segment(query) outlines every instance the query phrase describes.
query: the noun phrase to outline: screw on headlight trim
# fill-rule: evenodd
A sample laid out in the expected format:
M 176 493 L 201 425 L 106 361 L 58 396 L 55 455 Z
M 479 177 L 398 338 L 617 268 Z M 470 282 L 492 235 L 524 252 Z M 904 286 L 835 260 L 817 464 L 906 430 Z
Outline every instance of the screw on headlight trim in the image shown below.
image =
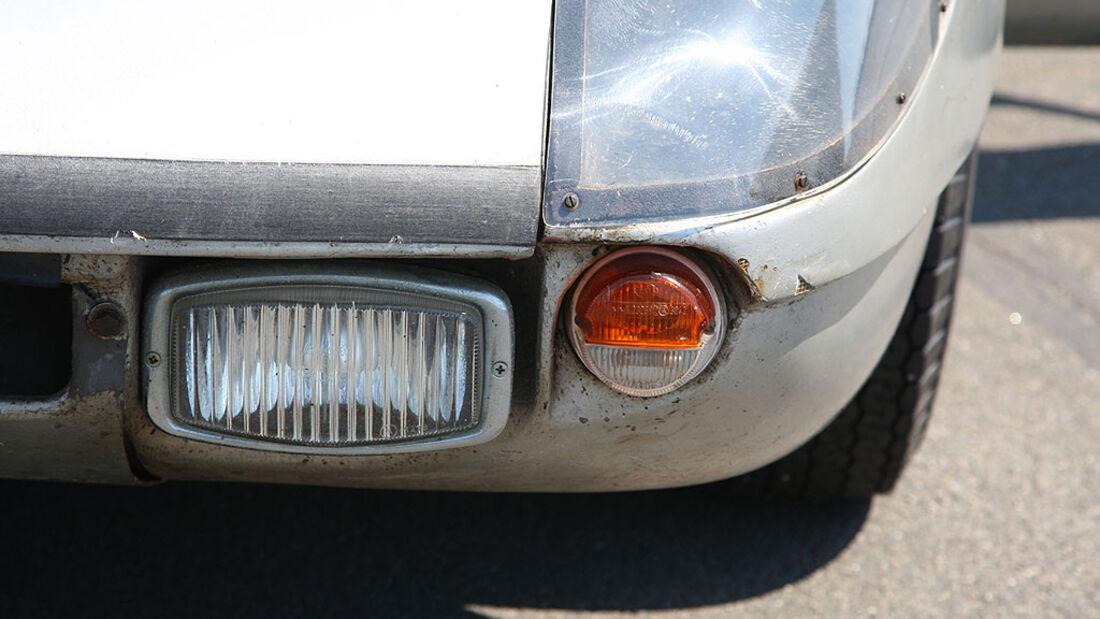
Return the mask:
M 800 192 L 804 192 L 808 189 L 810 184 L 808 176 L 804 172 L 800 172 L 796 174 L 794 183 L 796 191 Z
M 579 196 L 575 193 L 571 192 L 564 195 L 562 199 L 562 205 L 566 208 L 571 210 L 576 208 L 579 206 L 580 202 Z
M 897 104 L 901 105 L 905 104 L 907 100 L 907 95 L 903 92 L 898 92 L 896 98 Z
M 499 378 L 505 376 L 508 370 L 508 365 L 502 361 L 498 361 L 492 365 L 492 372 L 495 376 Z

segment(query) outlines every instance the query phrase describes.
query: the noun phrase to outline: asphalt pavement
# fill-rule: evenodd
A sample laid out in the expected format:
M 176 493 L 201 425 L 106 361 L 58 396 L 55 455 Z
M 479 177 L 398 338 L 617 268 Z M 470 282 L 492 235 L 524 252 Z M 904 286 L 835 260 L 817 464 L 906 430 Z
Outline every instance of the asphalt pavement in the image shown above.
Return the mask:
M 826 505 L 764 504 L 733 498 L 724 484 L 669 491 L 607 495 L 490 495 L 370 491 L 254 485 L 169 484 L 139 489 L 0 481 L 0 616 L 432 616 L 549 617 L 642 615 L 667 617 L 758 616 L 1037 616 L 1100 617 L 1100 48 L 1009 50 L 981 145 L 978 190 L 948 357 L 929 436 L 895 492 L 887 497 Z

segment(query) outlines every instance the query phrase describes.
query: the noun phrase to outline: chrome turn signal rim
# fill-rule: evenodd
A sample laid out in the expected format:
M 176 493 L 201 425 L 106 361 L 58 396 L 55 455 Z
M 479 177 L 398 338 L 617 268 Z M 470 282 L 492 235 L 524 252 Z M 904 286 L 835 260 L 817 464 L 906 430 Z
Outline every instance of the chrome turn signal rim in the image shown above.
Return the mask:
M 571 298 L 568 317 L 571 342 L 582 363 L 600 380 L 617 391 L 637 397 L 653 397 L 676 390 L 700 374 L 714 358 L 723 341 L 727 311 L 710 270 L 674 250 L 655 247 L 636 247 L 612 252 L 589 267 L 575 287 Z

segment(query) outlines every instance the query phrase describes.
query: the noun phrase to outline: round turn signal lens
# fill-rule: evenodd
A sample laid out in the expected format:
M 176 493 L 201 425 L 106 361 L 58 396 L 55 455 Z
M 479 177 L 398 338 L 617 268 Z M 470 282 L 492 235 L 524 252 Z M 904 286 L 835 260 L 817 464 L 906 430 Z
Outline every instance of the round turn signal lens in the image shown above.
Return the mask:
M 677 252 L 661 248 L 632 248 L 610 254 L 589 268 L 578 284 L 572 297 L 570 331 L 574 347 L 585 366 L 610 387 L 626 394 L 645 397 L 668 393 L 695 377 L 710 363 L 721 343 L 725 318 L 724 304 L 708 271 Z

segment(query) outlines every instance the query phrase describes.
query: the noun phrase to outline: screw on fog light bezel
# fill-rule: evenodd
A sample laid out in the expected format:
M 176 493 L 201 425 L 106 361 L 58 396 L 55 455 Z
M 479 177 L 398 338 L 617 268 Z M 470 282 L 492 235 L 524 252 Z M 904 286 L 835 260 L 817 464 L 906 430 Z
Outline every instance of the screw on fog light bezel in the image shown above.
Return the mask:
M 164 362 L 143 367 L 147 412 L 154 425 L 170 435 L 221 445 L 273 452 L 325 455 L 365 455 L 421 452 L 481 444 L 494 438 L 503 430 L 509 416 L 512 382 L 511 371 L 498 376 L 490 370 L 497 363 L 513 366 L 514 319 L 508 297 L 496 286 L 470 277 L 404 265 L 373 265 L 369 268 L 341 264 L 321 265 L 307 264 L 259 265 L 191 270 L 166 277 L 155 284 L 147 297 L 144 330 L 144 356 L 160 355 Z M 479 343 L 477 370 L 480 392 L 480 418 L 477 425 L 452 433 L 365 444 L 341 445 L 313 445 L 286 442 L 217 431 L 183 423 L 173 413 L 175 351 L 171 322 L 178 301 L 194 296 L 255 289 L 260 290 L 309 286 L 356 288 L 433 298 L 443 304 L 461 304 L 480 314 L 482 338 Z
M 716 277 L 707 267 L 672 249 L 657 247 L 642 246 L 623 249 L 609 253 L 590 265 L 573 288 L 568 303 L 568 331 L 571 344 L 583 365 L 602 382 L 614 390 L 636 397 L 655 397 L 675 391 L 697 377 L 714 359 L 724 340 L 727 313 L 725 299 L 718 286 Z M 687 370 L 677 378 L 665 384 L 649 388 L 639 388 L 621 384 L 600 368 L 590 354 L 589 347 L 597 346 L 584 341 L 585 336 L 578 322 L 577 304 L 581 294 L 597 274 L 616 261 L 647 254 L 652 255 L 661 260 L 672 260 L 693 276 L 695 281 L 706 295 L 714 310 L 709 333 L 702 334 L 699 347 L 687 349 L 676 347 L 636 346 L 624 345 L 613 347 L 626 351 L 654 351 L 695 350 L 700 353 Z M 654 276 L 662 273 L 653 270 Z

